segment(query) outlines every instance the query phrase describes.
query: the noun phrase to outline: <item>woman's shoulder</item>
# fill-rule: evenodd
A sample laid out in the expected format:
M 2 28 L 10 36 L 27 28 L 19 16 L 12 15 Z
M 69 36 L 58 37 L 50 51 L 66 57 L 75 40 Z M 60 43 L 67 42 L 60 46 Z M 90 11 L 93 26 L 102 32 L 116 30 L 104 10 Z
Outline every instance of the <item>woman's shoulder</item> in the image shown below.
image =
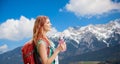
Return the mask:
M 46 45 L 45 41 L 43 39 L 39 39 L 37 43 L 38 44 L 45 44 Z
M 38 44 L 42 44 L 50 46 L 55 47 L 55 44 L 53 43 L 54 42 L 49 39 L 48 38 L 49 41 L 49 45 L 47 43 L 44 39 L 39 39 L 37 44 L 40 45 Z

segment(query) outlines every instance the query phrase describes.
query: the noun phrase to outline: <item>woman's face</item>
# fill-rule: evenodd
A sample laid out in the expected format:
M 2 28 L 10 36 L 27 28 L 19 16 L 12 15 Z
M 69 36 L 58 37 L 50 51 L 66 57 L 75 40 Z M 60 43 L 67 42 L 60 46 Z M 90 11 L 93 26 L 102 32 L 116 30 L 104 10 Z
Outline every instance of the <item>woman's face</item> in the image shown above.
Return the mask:
M 43 28 L 46 32 L 51 30 L 51 24 L 49 19 L 47 19 L 45 23 Z

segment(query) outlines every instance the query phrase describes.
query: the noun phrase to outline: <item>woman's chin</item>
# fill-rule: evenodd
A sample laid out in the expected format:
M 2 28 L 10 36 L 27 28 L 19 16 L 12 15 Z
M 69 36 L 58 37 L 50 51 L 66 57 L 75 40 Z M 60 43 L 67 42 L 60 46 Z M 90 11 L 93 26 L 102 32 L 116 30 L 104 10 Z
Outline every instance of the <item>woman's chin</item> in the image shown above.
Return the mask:
M 53 30 L 51 29 L 50 27 L 49 31 Z

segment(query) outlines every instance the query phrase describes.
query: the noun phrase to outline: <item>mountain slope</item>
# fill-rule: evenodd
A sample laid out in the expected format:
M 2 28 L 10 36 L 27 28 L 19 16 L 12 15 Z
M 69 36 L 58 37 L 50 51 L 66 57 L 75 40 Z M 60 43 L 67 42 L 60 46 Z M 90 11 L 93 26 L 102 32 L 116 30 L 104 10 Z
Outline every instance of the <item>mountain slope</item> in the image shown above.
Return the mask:
M 63 59 L 60 61 L 62 64 L 66 64 L 78 62 L 83 61 L 106 61 L 107 60 L 111 61 L 115 60 L 113 61 L 117 60 L 118 61 L 119 60 L 120 62 L 120 44 L 112 47 L 109 47 L 99 50 L 93 52 L 89 52 L 84 54 L 73 56 L 71 56 L 67 58 Z M 68 61 L 68 59 L 69 59 L 69 60 Z
M 23 64 L 21 53 L 21 47 L 19 47 L 15 49 L 14 50 L 6 52 L 7 53 L 0 54 L 0 64 Z

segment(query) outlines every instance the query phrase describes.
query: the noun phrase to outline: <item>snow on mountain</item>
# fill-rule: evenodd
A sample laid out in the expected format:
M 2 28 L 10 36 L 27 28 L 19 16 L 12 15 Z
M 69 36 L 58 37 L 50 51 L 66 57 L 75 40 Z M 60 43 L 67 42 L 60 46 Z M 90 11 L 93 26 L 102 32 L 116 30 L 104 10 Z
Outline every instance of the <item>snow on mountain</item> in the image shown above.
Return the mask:
M 67 39 L 72 40 L 76 42 L 78 44 L 82 43 L 81 42 L 81 41 L 85 41 L 85 39 L 87 43 L 90 44 L 91 44 L 90 38 L 91 40 L 92 36 L 94 36 L 100 41 L 101 41 L 105 43 L 107 47 L 109 47 L 109 43 L 107 43 L 106 39 L 107 39 L 113 36 L 111 35 L 115 32 L 119 34 L 120 34 L 120 29 L 119 31 L 120 27 L 120 19 L 117 19 L 113 21 L 108 22 L 110 23 L 105 24 L 101 24 L 93 25 L 91 24 L 87 26 L 81 27 L 80 26 L 74 27 L 70 27 L 62 32 L 58 32 L 55 33 L 51 36 L 50 36 L 52 39 L 57 38 L 58 39 L 61 35 L 60 34 L 62 33 L 66 40 Z M 89 35 L 91 34 L 94 34 L 90 36 Z M 89 36 L 89 37 L 85 37 L 85 36 Z M 90 31 L 90 34 L 89 33 Z M 87 33 L 89 34 L 86 34 Z

